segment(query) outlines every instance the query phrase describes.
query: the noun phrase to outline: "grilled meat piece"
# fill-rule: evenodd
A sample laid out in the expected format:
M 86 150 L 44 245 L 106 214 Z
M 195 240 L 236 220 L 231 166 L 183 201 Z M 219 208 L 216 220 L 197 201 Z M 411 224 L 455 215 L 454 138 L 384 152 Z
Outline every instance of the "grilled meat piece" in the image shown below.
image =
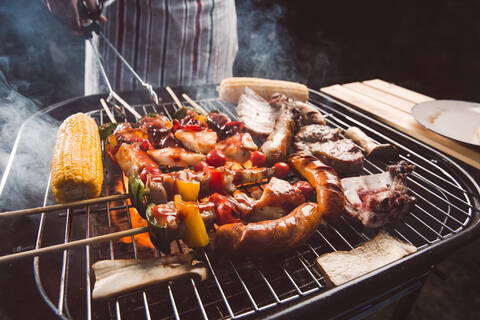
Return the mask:
M 148 176 L 145 188 L 146 192 L 149 196 L 149 202 L 160 204 L 172 200 L 177 191 L 176 180 L 186 181 L 196 181 L 200 183 L 200 198 L 207 196 L 214 192 L 225 194 L 232 193 L 237 189 L 237 185 L 259 182 L 273 176 L 274 172 L 274 168 L 257 168 L 238 170 L 231 170 L 223 167 L 217 168 L 209 168 L 204 171 L 197 172 L 189 169 L 180 170 L 175 172 L 158 174 L 151 174 Z
M 318 143 L 338 140 L 340 137 L 340 129 L 336 128 L 332 128 L 325 125 L 314 124 L 312 125 L 307 125 L 302 127 L 297 133 L 294 138 L 294 143 Z
M 260 199 L 255 202 L 252 214 L 248 216 L 248 221 L 257 221 L 277 219 L 283 216 L 299 205 L 305 202 L 306 199 L 301 191 L 286 181 L 273 177 L 266 186 Z
M 163 165 L 175 167 L 186 167 L 193 166 L 197 163 L 206 159 L 205 155 L 200 153 L 196 153 L 188 151 L 183 148 L 166 147 L 160 149 L 148 150 L 147 152 L 159 165 Z
M 379 174 L 365 176 L 346 178 L 342 179 L 342 184 L 344 188 L 347 201 L 346 210 L 349 215 L 360 220 L 366 227 L 373 228 L 377 228 L 389 223 L 397 221 L 408 214 L 408 211 L 415 201 L 415 198 L 408 195 L 408 189 L 405 184 L 405 180 L 408 174 L 413 170 L 414 166 L 410 165 L 404 161 L 400 161 L 398 164 L 387 167 L 387 171 Z
M 359 147 L 354 144 L 352 140 L 340 138 L 338 129 L 333 129 L 326 126 L 318 125 L 310 125 L 302 128 L 295 137 L 294 148 L 298 151 L 304 151 L 312 154 L 327 164 L 331 166 L 338 172 L 343 174 L 347 174 L 359 172 L 363 167 L 364 157 Z
M 281 98 L 276 98 L 273 104 L 277 104 L 281 106 L 281 113 L 275 123 L 274 129 L 267 138 L 267 139 L 260 149 L 264 154 L 266 158 L 265 165 L 272 165 L 277 162 L 285 160 L 290 145 L 293 137 L 296 126 L 293 113 L 291 109 L 291 104 L 286 96 L 282 96 Z
M 137 144 L 131 144 L 123 143 L 118 150 L 115 156 L 115 158 L 121 169 L 126 176 L 129 177 L 133 174 L 133 176 L 138 176 L 143 169 L 157 169 L 158 165 L 149 157 L 147 153 L 140 148 Z
M 384 266 L 405 256 L 416 251 L 416 247 L 400 241 L 385 233 L 380 232 L 375 238 L 350 251 L 338 251 L 325 254 L 317 258 L 316 265 L 321 271 L 330 286 L 334 285 L 337 286 L 369 272 Z
M 297 123 L 303 126 L 314 124 L 326 125 L 326 121 L 320 111 L 315 107 L 299 101 L 295 101 L 293 109 L 296 117 Z
M 236 108 L 236 113 L 239 121 L 242 121 L 245 125 L 246 130 L 251 133 L 255 137 L 264 139 L 272 132 L 276 121 L 279 116 L 281 111 L 279 106 L 275 104 L 273 105 L 269 103 L 252 90 L 245 86 L 243 93 L 240 97 L 238 104 Z
M 240 163 L 244 163 L 250 159 L 250 153 L 259 149 L 258 148 L 249 133 L 238 133 L 221 141 L 217 144 L 216 148 L 222 151 L 226 155 L 227 159 L 229 159 Z
M 236 193 L 235 196 L 222 196 L 222 200 L 230 203 L 234 209 L 235 213 L 244 221 L 255 222 L 266 220 L 278 219 L 285 215 L 300 204 L 304 203 L 306 199 L 301 190 L 290 184 L 289 182 L 273 177 L 266 186 L 260 198 L 257 200 L 242 192 Z M 219 198 L 214 194 L 209 200 L 215 202 L 214 198 Z
M 215 148 L 217 141 L 217 133 L 213 131 L 208 131 L 204 130 L 202 131 L 191 131 L 179 130 L 175 132 L 175 136 L 186 148 L 195 152 L 203 153 L 204 154 L 208 153 L 211 149 Z

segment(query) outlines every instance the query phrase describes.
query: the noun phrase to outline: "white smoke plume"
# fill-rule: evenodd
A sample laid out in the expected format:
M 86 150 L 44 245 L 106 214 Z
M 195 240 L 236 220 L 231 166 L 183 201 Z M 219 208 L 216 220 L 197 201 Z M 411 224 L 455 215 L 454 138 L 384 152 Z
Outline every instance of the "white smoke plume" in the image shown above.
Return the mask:
M 50 168 L 50 162 L 58 124 L 55 120 L 41 112 L 35 102 L 18 93 L 8 82 L 3 73 L 0 69 L 0 170 L 2 174 L 2 180 L 0 180 L 0 211 L 26 208 L 40 205 L 47 186 L 48 175 Z M 2 58 L 4 65 L 9 59 Z

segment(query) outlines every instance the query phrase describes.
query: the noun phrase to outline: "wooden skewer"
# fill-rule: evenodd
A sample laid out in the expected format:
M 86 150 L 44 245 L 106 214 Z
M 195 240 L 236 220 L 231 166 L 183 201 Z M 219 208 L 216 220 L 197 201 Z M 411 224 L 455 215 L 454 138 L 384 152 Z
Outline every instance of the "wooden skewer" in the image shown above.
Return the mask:
M 178 106 L 179 108 L 183 108 L 184 107 L 183 105 L 178 98 L 171 88 L 168 86 L 166 86 L 166 90 L 170 95 Z
M 34 208 L 20 210 L 5 212 L 0 213 L 0 218 L 25 215 L 32 215 L 38 213 L 54 211 L 70 208 L 85 206 L 100 203 L 113 201 L 124 200 L 130 196 L 127 194 L 118 194 L 104 197 L 94 198 L 90 199 L 71 202 L 66 203 Z
M 129 111 L 135 116 L 137 120 L 141 118 L 142 116 L 132 107 L 115 92 L 113 90 L 111 93 L 117 101 L 118 101 Z
M 116 123 L 117 122 L 113 114 L 109 108 L 105 100 L 102 98 L 100 101 L 107 115 L 112 123 Z
M 200 113 L 204 115 L 207 115 L 208 113 L 206 110 L 188 96 L 188 95 L 184 93 L 183 92 L 182 97 L 186 100 Z
M 85 239 L 73 241 L 62 244 L 54 245 L 42 248 L 25 251 L 23 252 L 6 255 L 0 257 L 0 264 L 24 258 L 34 257 L 53 252 L 60 251 L 76 247 L 82 247 L 84 246 L 107 241 L 124 237 L 143 233 L 148 232 L 148 227 L 140 227 L 132 229 L 125 230 Z

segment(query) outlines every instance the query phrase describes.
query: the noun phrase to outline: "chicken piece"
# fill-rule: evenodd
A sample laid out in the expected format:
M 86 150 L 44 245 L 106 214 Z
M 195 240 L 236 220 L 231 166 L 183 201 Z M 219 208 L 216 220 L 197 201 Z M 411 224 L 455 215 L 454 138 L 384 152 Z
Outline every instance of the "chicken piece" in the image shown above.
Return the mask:
M 241 163 L 247 162 L 250 158 L 250 153 L 259 149 L 258 148 L 249 133 L 239 133 L 235 135 L 227 138 L 221 141 L 217 144 L 216 148 L 222 151 L 226 155 L 227 159 Z
M 191 152 L 186 150 L 183 148 L 165 147 L 167 148 L 148 150 L 147 153 L 160 165 L 165 165 L 175 167 L 186 167 L 193 166 L 200 161 L 204 161 L 206 157 L 204 154 Z
M 116 154 L 115 158 L 121 169 L 124 174 L 129 177 L 133 174 L 134 176 L 138 176 L 144 168 L 158 168 L 158 165 L 150 158 L 146 152 L 136 145 L 123 143 Z
M 273 177 L 266 186 L 260 198 L 257 200 L 242 192 L 236 193 L 235 196 L 223 196 L 224 200 L 229 202 L 235 209 L 236 214 L 244 221 L 255 222 L 266 220 L 272 220 L 277 219 L 287 214 L 293 209 L 306 201 L 306 200 L 301 190 L 290 184 L 289 182 Z
M 305 202 L 306 200 L 303 194 L 300 190 L 289 183 L 290 182 L 273 177 L 266 186 L 260 199 L 256 201 L 253 207 L 253 213 L 248 218 L 249 221 L 257 221 L 277 219 L 283 216 L 299 205 Z
M 179 130 L 175 132 L 175 136 L 186 148 L 195 152 L 206 154 L 211 150 L 214 149 L 217 142 L 218 137 L 216 132 L 212 131 L 191 131 Z

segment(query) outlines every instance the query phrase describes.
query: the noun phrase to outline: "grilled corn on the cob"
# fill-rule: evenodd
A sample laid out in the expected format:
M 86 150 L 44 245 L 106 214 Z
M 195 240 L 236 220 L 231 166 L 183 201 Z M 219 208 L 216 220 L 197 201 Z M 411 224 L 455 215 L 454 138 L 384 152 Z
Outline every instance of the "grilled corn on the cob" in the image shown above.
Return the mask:
M 243 93 L 244 87 L 248 87 L 254 91 L 267 101 L 270 100 L 273 94 L 278 93 L 284 94 L 291 99 L 307 103 L 309 94 L 307 86 L 299 83 L 277 80 L 272 80 L 259 78 L 237 77 L 233 77 L 224 79 L 217 88 L 221 100 L 232 103 L 237 104 L 240 96 Z
M 101 149 L 98 128 L 94 120 L 88 116 L 82 113 L 77 113 L 67 118 L 60 127 L 57 134 L 57 138 L 51 165 L 51 182 L 52 190 L 57 202 L 67 202 L 96 197 L 100 195 L 103 178 L 103 171 Z

